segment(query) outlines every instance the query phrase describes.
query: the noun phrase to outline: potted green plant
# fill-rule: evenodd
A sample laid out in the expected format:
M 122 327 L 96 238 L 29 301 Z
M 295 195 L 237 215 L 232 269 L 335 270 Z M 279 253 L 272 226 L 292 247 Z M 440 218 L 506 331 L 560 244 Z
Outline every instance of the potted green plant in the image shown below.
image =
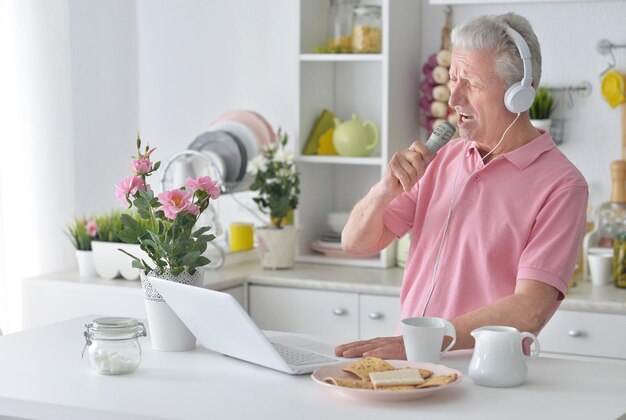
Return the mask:
M 135 240 L 125 244 L 119 236 L 123 228 L 122 215 L 127 215 L 135 219 L 137 223 L 145 225 L 147 228 L 149 222 L 142 219 L 136 211 L 132 210 L 114 210 L 109 212 L 100 214 L 95 217 L 95 222 L 98 227 L 98 231 L 92 243 L 95 269 L 100 277 L 110 279 L 121 277 L 127 280 L 138 280 L 140 276 L 138 269 L 132 266 L 132 261 L 125 255 L 119 252 L 120 247 L 130 254 L 136 255 L 141 259 L 148 259 L 147 254 L 140 249 L 139 242 Z
M 78 265 L 78 269 L 80 277 L 94 277 L 96 274 L 92 249 L 92 240 L 96 237 L 98 230 L 96 222 L 89 218 L 75 218 L 67 227 L 65 232 L 74 246 Z
M 150 155 L 155 151 L 148 146 L 142 151 L 141 140 L 137 137 L 137 155 L 132 161 L 130 167 L 133 175 L 124 178 L 116 187 L 116 195 L 120 201 L 130 209 L 134 207 L 142 222 L 128 214 L 121 214 L 123 228 L 117 236 L 125 243 L 138 243 L 147 258 L 121 249 L 119 250 L 133 259 L 132 267 L 140 269 L 140 276 L 144 292 L 144 300 L 149 323 L 152 346 L 155 350 L 166 351 L 182 351 L 194 349 L 196 345 L 196 338 L 179 319 L 152 285 L 150 279 L 155 277 L 188 285 L 201 286 L 204 278 L 201 268 L 211 262 L 203 255 L 209 242 L 215 238 L 209 226 L 195 227 L 200 215 L 208 208 L 210 200 L 218 198 L 221 193 L 220 187 L 209 177 L 187 178 L 184 186 L 155 195 L 146 179 L 160 168 L 160 162 L 153 163 Z
M 551 95 L 546 87 L 539 87 L 536 91 L 534 100 L 529 110 L 529 115 L 532 125 L 538 128 L 549 131 L 551 124 L 551 116 L 554 110 L 556 103 L 552 95 Z
M 257 228 L 256 233 L 259 240 L 259 251 L 261 258 L 261 265 L 265 268 L 275 269 L 292 267 L 295 259 L 295 250 L 298 233 L 298 229 L 292 225 L 287 225 L 288 216 L 297 208 L 300 194 L 300 176 L 295 167 L 295 158 L 293 152 L 286 147 L 288 140 L 288 135 L 279 129 L 277 142 L 266 145 L 262 150 L 260 154 L 251 160 L 248 166 L 248 170 L 255 178 L 249 189 L 258 193 L 253 199 L 260 211 L 268 215 L 271 223 L 267 226 Z

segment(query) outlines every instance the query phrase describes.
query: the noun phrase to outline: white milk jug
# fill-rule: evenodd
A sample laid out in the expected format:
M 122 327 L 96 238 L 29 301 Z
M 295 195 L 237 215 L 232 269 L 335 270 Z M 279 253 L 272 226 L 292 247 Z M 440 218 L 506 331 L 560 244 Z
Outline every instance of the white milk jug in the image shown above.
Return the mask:
M 525 382 L 527 375 L 527 367 L 524 360 L 537 357 L 540 351 L 539 341 L 533 334 L 526 332 L 521 333 L 513 327 L 497 326 L 490 326 L 477 329 L 471 332 L 476 341 L 473 356 L 469 365 L 468 374 L 476 384 L 493 387 L 510 387 L 519 385 Z M 530 356 L 524 355 L 522 351 L 522 340 L 528 336 L 534 343 Z

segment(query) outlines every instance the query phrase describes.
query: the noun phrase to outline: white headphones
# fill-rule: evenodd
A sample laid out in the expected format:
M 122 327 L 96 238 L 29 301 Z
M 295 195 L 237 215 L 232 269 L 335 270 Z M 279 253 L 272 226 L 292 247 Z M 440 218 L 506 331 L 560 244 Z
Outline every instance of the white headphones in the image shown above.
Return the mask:
M 507 26 L 507 32 L 516 45 L 523 63 L 523 77 L 521 81 L 516 82 L 507 89 L 504 96 L 504 103 L 507 109 L 513 113 L 521 113 L 527 111 L 531 106 L 534 100 L 535 91 L 532 85 L 532 73 L 531 54 L 527 44 L 523 37 L 511 27 Z

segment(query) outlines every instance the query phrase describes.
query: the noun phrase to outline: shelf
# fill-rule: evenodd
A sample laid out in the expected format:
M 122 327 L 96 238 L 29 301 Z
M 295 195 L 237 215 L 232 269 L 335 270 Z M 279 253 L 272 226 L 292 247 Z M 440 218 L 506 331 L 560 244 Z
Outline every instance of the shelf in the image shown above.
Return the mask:
M 383 62 L 383 54 L 326 54 L 308 53 L 306 54 L 300 54 L 300 60 L 304 62 Z
M 298 158 L 298 162 L 310 163 L 329 164 L 365 165 L 376 166 L 383 164 L 382 158 L 378 157 L 350 157 L 326 155 L 302 155 Z

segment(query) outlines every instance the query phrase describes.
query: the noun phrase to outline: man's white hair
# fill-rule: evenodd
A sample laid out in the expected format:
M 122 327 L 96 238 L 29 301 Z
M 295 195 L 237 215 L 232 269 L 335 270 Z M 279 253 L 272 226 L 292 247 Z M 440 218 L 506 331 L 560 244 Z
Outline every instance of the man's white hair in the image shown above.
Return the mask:
M 509 26 L 520 34 L 528 45 L 531 54 L 533 87 L 538 88 L 541 76 L 541 52 L 538 39 L 527 19 L 514 13 L 509 13 L 502 15 L 486 15 L 475 18 L 453 29 L 451 33 L 451 46 L 465 49 L 494 51 L 495 55 L 495 73 L 505 81 L 507 88 L 516 82 L 521 80 L 523 76 L 523 66 L 519 51 L 512 38 L 508 35 L 506 27 Z

